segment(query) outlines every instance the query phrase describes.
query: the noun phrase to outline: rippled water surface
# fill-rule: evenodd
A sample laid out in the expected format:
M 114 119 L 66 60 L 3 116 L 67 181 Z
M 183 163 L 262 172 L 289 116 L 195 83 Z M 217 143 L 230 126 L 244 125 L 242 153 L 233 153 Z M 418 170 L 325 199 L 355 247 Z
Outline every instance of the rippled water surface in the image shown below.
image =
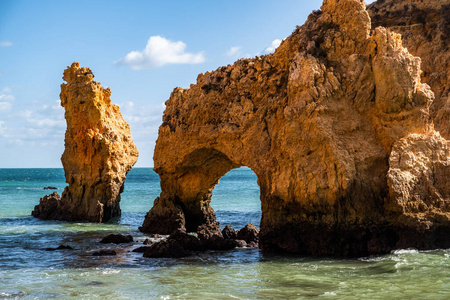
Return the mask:
M 226 252 L 212 251 L 181 259 L 146 259 L 139 253 L 129 252 L 147 237 L 136 229 L 142 224 L 145 215 L 160 192 L 158 176 L 149 168 L 137 168 L 132 170 L 128 176 L 121 204 L 123 214 L 121 218 L 104 224 L 75 223 L 38 220 L 28 215 L 42 196 L 53 191 L 42 190 L 47 186 L 55 186 L 60 194 L 65 186 L 63 169 L 0 169 L 0 299 L 225 299 L 304 299 L 314 297 L 342 299 L 450 299 L 450 249 L 421 252 L 412 249 L 396 251 L 388 255 L 355 259 L 340 259 L 266 255 L 255 249 L 238 249 Z M 259 226 L 260 214 L 259 190 L 254 173 L 250 169 L 243 168 L 229 171 L 214 190 L 212 204 L 222 225 L 229 224 L 238 229 L 250 221 Z M 131 234 L 138 241 L 130 245 L 106 245 L 98 243 L 100 239 L 110 233 Z M 119 255 L 113 257 L 94 257 L 91 253 L 101 249 L 115 249 Z M 56 247 L 62 244 L 72 246 L 75 250 L 45 251 L 47 247 Z

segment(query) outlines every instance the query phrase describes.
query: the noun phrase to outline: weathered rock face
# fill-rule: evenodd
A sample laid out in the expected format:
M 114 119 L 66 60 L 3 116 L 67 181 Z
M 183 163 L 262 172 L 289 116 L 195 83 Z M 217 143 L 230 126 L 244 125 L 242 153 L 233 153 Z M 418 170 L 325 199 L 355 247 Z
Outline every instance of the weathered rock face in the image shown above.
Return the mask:
M 373 27 L 380 26 L 386 27 L 397 33 L 401 34 L 402 38 L 403 46 L 407 48 L 410 53 L 422 59 L 422 72 L 421 76 L 422 82 L 427 83 L 431 88 L 434 93 L 436 98 L 431 106 L 430 111 L 436 130 L 439 131 L 444 138 L 450 139 L 450 0 L 380 0 L 368 6 L 368 11 L 371 17 Z
M 111 104 L 110 96 L 111 92 L 109 88 L 105 89 L 101 87 L 100 83 L 93 81 L 94 76 L 89 68 L 84 67 L 80 68 L 79 63 L 74 63 L 65 70 L 63 78 L 67 83 L 61 85 L 61 104 L 66 110 L 65 115 L 67 126 L 65 138 L 65 150 L 61 158 L 65 173 L 66 181 L 69 185 L 65 189 L 61 197 L 54 195 L 44 197 L 32 212 L 33 216 L 44 219 L 69 220 L 83 220 L 95 222 L 105 222 L 113 217 L 120 216 L 120 194 L 123 190 L 126 175 L 138 159 L 138 152 L 131 135 L 129 125 L 123 120 L 118 106 Z
M 261 192 L 262 221 L 259 236 L 260 247 L 267 251 L 283 251 L 320 255 L 363 255 L 387 252 L 399 247 L 450 247 L 449 231 L 450 222 L 448 181 L 444 180 L 450 158 L 443 142 L 430 125 L 429 108 L 435 98 L 429 86 L 421 83 L 420 59 L 411 55 L 402 45 L 400 36 L 384 28 L 371 29 L 371 22 L 364 3 L 358 0 L 325 0 L 321 10 L 311 14 L 305 24 L 284 40 L 274 54 L 252 59 L 241 59 L 234 64 L 198 76 L 197 83 L 188 89 L 175 88 L 167 103 L 155 150 L 155 171 L 160 175 L 162 192 L 147 215 L 141 230 L 145 232 L 169 233 L 179 228 L 194 232 L 201 224 L 214 224 L 215 215 L 210 203 L 212 190 L 222 176 L 231 169 L 243 166 L 250 167 L 257 176 Z M 430 165 L 412 164 L 414 168 L 421 166 L 419 179 L 408 185 L 411 195 L 419 195 L 427 206 L 413 205 L 418 208 L 413 212 L 408 207 L 411 197 L 402 194 L 404 182 L 397 179 L 406 171 L 401 164 L 400 170 L 390 158 L 393 148 L 392 157 L 419 150 L 425 157 L 439 153 L 439 158 L 430 159 Z M 404 147 L 401 141 L 412 139 L 411 133 L 417 134 L 426 146 L 423 151 L 411 140 L 411 147 Z M 428 181 L 431 186 L 416 193 L 415 187 L 419 186 Z M 431 180 L 436 176 L 440 178 L 439 184 Z M 432 195 L 432 187 L 438 191 Z

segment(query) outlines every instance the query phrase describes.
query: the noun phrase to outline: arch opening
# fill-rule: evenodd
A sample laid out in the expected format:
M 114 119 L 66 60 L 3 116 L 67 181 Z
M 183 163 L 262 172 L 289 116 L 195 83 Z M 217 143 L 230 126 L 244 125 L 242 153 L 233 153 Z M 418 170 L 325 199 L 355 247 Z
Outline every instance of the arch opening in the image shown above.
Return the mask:
M 261 211 L 260 188 L 257 182 L 257 177 L 253 170 L 247 167 L 243 166 L 231 170 L 221 177 L 219 183 L 213 188 L 210 206 L 214 209 L 216 215 L 216 219 L 221 225 L 222 230 L 228 224 L 234 229 L 239 230 L 247 224 L 252 223 L 258 228 L 260 228 L 261 216 Z

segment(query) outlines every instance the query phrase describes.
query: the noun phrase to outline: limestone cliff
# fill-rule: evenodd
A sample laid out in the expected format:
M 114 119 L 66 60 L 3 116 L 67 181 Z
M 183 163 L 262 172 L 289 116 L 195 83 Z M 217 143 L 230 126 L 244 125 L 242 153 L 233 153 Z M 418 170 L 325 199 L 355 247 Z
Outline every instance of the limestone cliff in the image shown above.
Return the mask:
M 241 59 L 235 63 L 198 76 L 197 82 L 188 89 L 176 88 L 167 102 L 154 153 L 155 171 L 160 175 L 162 192 L 147 215 L 141 230 L 145 232 L 168 233 L 179 228 L 194 232 L 200 224 L 215 222 L 215 215 L 210 203 L 212 191 L 220 178 L 231 169 L 243 166 L 250 167 L 257 176 L 260 189 L 262 215 L 259 247 L 267 251 L 283 251 L 319 255 L 363 255 L 388 252 L 399 247 L 417 247 L 423 249 L 435 247 L 449 247 L 450 212 L 448 206 L 450 196 L 447 178 L 450 158 L 445 143 L 432 128 L 428 111 L 435 97 L 429 86 L 421 82 L 420 58 L 413 56 L 403 47 L 400 35 L 381 27 L 371 29 L 371 21 L 364 2 L 359 0 L 325 0 L 320 11 L 313 12 L 303 26 L 297 28 L 272 54 L 252 59 Z M 418 168 L 414 174 L 419 178 L 406 183 L 400 178 L 409 172 L 401 161 L 398 165 L 394 156 L 406 160 L 415 150 L 421 153 L 419 157 L 410 157 L 412 168 Z M 434 157 L 426 165 L 420 164 L 430 155 Z M 409 201 L 415 201 L 414 209 L 409 208 Z
M 131 135 L 129 126 L 123 119 L 117 106 L 110 103 L 111 90 L 102 88 L 100 83 L 93 81 L 94 76 L 89 68 L 82 67 L 75 62 L 65 70 L 63 78 L 67 83 L 61 85 L 61 104 L 65 109 L 65 115 L 67 126 L 65 137 L 65 150 L 61 158 L 64 169 L 66 180 L 68 184 L 60 198 L 56 193 L 42 198 L 32 213 L 33 216 L 44 219 L 69 220 L 84 220 L 94 222 L 105 222 L 113 217 L 120 216 L 120 194 L 123 190 L 126 175 L 138 159 L 138 152 Z
M 450 139 L 450 0 L 380 0 L 368 6 L 368 11 L 371 17 L 373 27 L 380 26 L 384 26 L 401 35 L 403 44 L 408 50 L 412 54 L 421 58 L 422 62 L 422 69 L 421 80 L 431 86 L 436 98 L 431 107 L 430 111 L 436 130 L 440 132 L 445 139 Z

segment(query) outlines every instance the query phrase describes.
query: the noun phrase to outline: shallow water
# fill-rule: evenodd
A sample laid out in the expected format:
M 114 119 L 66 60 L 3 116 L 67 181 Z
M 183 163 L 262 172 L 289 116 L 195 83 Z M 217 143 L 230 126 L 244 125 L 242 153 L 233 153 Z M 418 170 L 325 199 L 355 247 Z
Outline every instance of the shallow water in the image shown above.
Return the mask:
M 450 249 L 421 252 L 414 250 L 399 250 L 388 255 L 356 259 L 341 259 L 267 255 L 255 249 L 238 249 L 226 252 L 212 251 L 181 259 L 146 259 L 139 253 L 129 252 L 147 237 L 137 230 L 154 200 L 159 194 L 159 178 L 150 168 L 137 168 L 130 171 L 122 198 L 122 217 L 105 224 L 76 223 L 38 220 L 28 215 L 43 195 L 53 192 L 42 190 L 46 186 L 56 186 L 60 194 L 65 186 L 63 169 L 0 169 L 0 298 L 13 299 L 192 299 L 303 299 L 317 296 L 338 299 L 391 299 L 398 298 L 421 299 L 450 299 Z M 251 221 L 259 226 L 260 214 L 259 190 L 254 173 L 250 169 L 242 168 L 228 172 L 214 190 L 212 204 L 222 225 L 229 224 L 238 229 Z M 105 235 L 118 232 L 133 235 L 138 242 L 131 245 L 105 245 L 97 243 Z M 95 257 L 91 254 L 98 249 L 115 249 L 119 254 L 114 257 Z M 48 247 L 56 247 L 62 244 L 72 246 L 76 250 L 44 251 Z

